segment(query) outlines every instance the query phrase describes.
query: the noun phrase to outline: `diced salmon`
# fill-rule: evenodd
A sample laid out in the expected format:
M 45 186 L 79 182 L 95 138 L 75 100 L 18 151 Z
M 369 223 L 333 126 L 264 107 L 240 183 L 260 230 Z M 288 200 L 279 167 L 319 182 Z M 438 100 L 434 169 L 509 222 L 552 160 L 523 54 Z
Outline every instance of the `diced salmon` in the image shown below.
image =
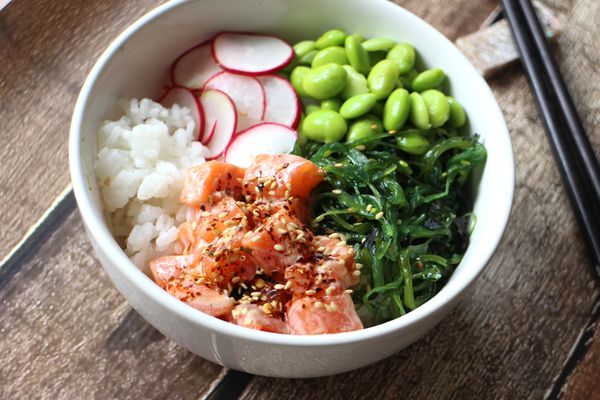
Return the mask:
M 355 310 L 354 305 L 350 296 L 346 294 L 339 294 L 341 295 L 329 296 L 321 298 L 306 297 L 291 301 L 288 305 L 286 315 L 290 333 L 308 335 L 337 333 L 358 330 L 363 328 L 362 324 Z
M 304 263 L 298 263 L 285 268 L 284 277 L 286 282 L 290 281 L 291 283 L 289 290 L 295 297 L 304 296 L 305 291 L 315 287 L 316 286 L 315 279 L 314 268 L 312 264 Z
M 244 189 L 248 195 L 272 199 L 284 199 L 291 196 L 296 197 L 307 198 L 315 187 L 323 180 L 324 174 L 315 164 L 310 161 L 298 156 L 286 154 L 262 154 L 255 157 L 253 163 L 246 171 L 244 178 Z
M 222 236 L 206 247 L 203 251 L 199 263 L 203 272 L 207 279 L 221 287 L 227 287 L 233 277 L 239 277 L 241 281 L 247 281 L 253 278 L 256 272 L 256 265 L 251 259 L 249 254 L 242 244 L 243 232 L 239 232 L 230 237 Z
M 244 304 L 238 305 L 232 310 L 232 321 L 238 325 L 257 330 L 269 332 L 287 334 L 289 331 L 287 324 L 279 318 L 270 314 L 266 314 L 263 310 L 262 307 L 254 304 Z
M 266 218 L 252 231 L 245 235 L 242 244 L 243 247 L 249 250 L 252 260 L 256 265 L 261 267 L 266 274 L 270 275 L 276 272 L 283 274 L 285 267 L 293 264 L 302 259 L 309 249 L 309 233 L 303 233 L 299 238 L 298 229 L 293 229 L 293 227 L 302 227 L 302 223 L 287 210 L 281 209 Z
M 196 261 L 196 257 L 192 255 L 185 256 L 168 256 L 159 258 L 150 262 L 150 267 L 155 280 L 163 288 L 172 295 L 178 299 L 201 311 L 213 316 L 221 316 L 228 313 L 232 310 L 235 300 L 203 284 L 197 284 L 198 275 L 194 267 Z
M 226 197 L 221 200 L 209 211 L 196 212 L 193 221 L 189 221 L 181 225 L 179 229 L 179 236 L 180 242 L 186 253 L 192 252 L 211 243 L 229 229 L 234 233 L 241 231 L 246 232 L 248 219 L 245 212 L 232 197 Z
M 165 256 L 152 260 L 149 264 L 152 275 L 155 281 L 159 286 L 164 287 L 168 281 L 174 278 L 178 278 L 183 270 L 193 266 L 196 260 L 194 255 L 180 255 L 178 256 Z
M 210 161 L 200 165 L 188 169 L 180 196 L 180 201 L 191 206 L 198 207 L 204 203 L 208 202 L 211 197 L 217 199 L 226 195 L 237 197 L 241 195 L 242 189 L 241 183 L 245 173 L 245 170 L 234 165 L 216 161 Z
M 329 250 L 321 263 L 316 266 L 316 272 L 323 275 L 327 279 L 340 281 L 345 288 L 356 285 L 359 281 L 359 277 L 352 274 L 356 267 L 355 258 L 355 252 L 353 247 L 344 243 L 339 238 L 330 238 L 326 236 L 315 236 L 313 240 L 313 248 L 318 249 L 324 248 Z

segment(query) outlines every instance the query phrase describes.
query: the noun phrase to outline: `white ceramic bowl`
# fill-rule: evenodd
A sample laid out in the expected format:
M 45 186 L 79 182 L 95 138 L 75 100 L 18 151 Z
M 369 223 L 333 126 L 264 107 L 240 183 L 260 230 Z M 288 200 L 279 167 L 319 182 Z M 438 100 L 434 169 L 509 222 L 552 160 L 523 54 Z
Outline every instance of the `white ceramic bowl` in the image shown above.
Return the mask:
M 340 373 L 372 363 L 391 355 L 423 336 L 457 304 L 461 296 L 480 274 L 494 252 L 506 225 L 512 204 L 514 184 L 514 164 L 510 139 L 500 110 L 488 86 L 462 54 L 441 34 L 416 16 L 385 0 L 176 0 L 165 4 L 138 20 L 116 39 L 100 57 L 83 86 L 73 114 L 70 141 L 70 166 L 74 191 L 87 231 L 102 264 L 121 293 L 142 316 L 160 331 L 186 348 L 204 358 L 231 368 L 261 375 L 284 377 L 313 377 Z M 93 165 L 96 152 L 96 133 L 102 121 L 111 116 L 118 98 L 156 97 L 171 63 L 183 51 L 223 30 L 273 33 L 290 41 L 317 37 L 324 31 L 336 27 L 368 37 L 383 36 L 412 43 L 426 65 L 443 67 L 449 78 L 452 93 L 468 112 L 471 131 L 479 133 L 488 150 L 488 160 L 477 191 L 474 211 L 478 219 L 469 247 L 461 263 L 446 286 L 432 299 L 416 310 L 396 320 L 360 331 L 332 335 L 304 336 L 282 335 L 251 330 L 205 315 L 170 296 L 133 265 L 112 237 L 103 219 Z

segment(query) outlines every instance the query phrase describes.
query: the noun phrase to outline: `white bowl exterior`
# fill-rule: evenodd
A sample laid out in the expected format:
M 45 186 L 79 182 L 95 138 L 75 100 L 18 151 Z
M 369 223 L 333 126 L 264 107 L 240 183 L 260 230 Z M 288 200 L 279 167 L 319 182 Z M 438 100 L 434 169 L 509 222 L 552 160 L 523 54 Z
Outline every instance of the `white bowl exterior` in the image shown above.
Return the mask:
M 459 297 L 481 272 L 498 244 L 509 217 L 514 187 L 514 162 L 509 135 L 500 110 L 488 86 L 462 54 L 442 35 L 423 21 L 399 7 L 384 0 L 203 0 L 194 1 L 178 0 L 167 3 L 137 21 L 114 41 L 97 62 L 82 88 L 73 116 L 69 151 L 73 187 L 86 228 L 103 266 L 123 295 L 140 314 L 163 333 L 200 356 L 228 367 L 261 375 L 288 377 L 311 377 L 340 373 L 366 365 L 386 357 L 409 345 L 431 329 L 459 301 Z M 290 41 L 318 37 L 323 30 L 338 27 L 370 37 L 383 36 L 412 43 L 426 65 L 443 67 L 449 77 L 452 95 L 463 105 L 469 117 L 471 131 L 479 134 L 488 151 L 488 160 L 479 185 L 474 211 L 478 219 L 469 247 L 461 263 L 446 286 L 432 299 L 416 310 L 396 320 L 361 331 L 333 335 L 307 336 L 280 335 L 255 331 L 227 323 L 199 312 L 171 297 L 134 266 L 115 242 L 103 220 L 93 165 L 96 152 L 96 134 L 101 122 L 113 114 L 117 98 L 156 97 L 163 86 L 171 63 L 183 51 L 222 30 L 274 33 Z

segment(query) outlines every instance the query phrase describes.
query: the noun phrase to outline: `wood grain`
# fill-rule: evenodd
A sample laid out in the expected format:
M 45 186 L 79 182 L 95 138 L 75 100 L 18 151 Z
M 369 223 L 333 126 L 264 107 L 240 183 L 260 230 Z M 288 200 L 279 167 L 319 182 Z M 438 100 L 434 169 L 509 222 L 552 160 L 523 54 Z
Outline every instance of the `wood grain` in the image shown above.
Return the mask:
M 2 141 L 0 148 L 0 238 L 0 259 L 4 258 L 27 230 L 42 214 L 69 182 L 67 146 L 68 132 L 71 114 L 77 95 L 87 73 L 101 52 L 118 33 L 144 13 L 159 4 L 162 0 L 107 0 L 81 3 L 70 1 L 15 0 L 0 12 L 0 120 L 0 133 Z
M 389 359 L 361 370 L 329 378 L 305 380 L 279 380 L 255 378 L 244 393 L 244 399 L 313 398 L 317 392 L 321 398 L 358 399 L 362 398 L 461 399 L 504 398 L 543 398 L 560 372 L 579 334 L 585 326 L 599 292 L 564 192 L 521 68 L 516 65 L 500 75 L 490 83 L 506 116 L 514 145 L 517 168 L 517 187 L 512 217 L 503 241 L 485 273 L 455 311 L 421 341 Z M 600 147 L 600 126 L 598 122 L 600 95 L 595 71 L 600 64 L 600 54 L 594 51 L 594 38 L 599 36 L 597 4 L 590 0 L 571 2 L 572 10 L 562 2 L 564 8 L 556 9 L 566 18 L 564 35 L 561 39 L 558 59 L 596 149 Z M 435 1 L 407 3 L 406 6 L 452 37 L 464 33 L 455 28 L 447 28 L 447 22 L 469 13 L 468 4 L 428 9 Z M 598 370 L 593 353 L 579 380 L 583 386 L 584 374 L 587 385 L 596 384 Z M 573 392 L 573 399 L 583 399 L 593 386 L 586 386 L 586 391 Z M 475 26 L 481 21 L 461 21 Z
M 130 308 L 111 283 L 95 258 L 77 212 L 73 210 L 67 219 L 46 242 L 20 269 L 0 291 L 0 347 L 2 351 L 0 366 L 0 399 L 36 398 L 61 399 L 105 398 L 172 399 L 197 399 L 203 396 L 222 372 L 223 368 L 197 357 L 164 337 Z

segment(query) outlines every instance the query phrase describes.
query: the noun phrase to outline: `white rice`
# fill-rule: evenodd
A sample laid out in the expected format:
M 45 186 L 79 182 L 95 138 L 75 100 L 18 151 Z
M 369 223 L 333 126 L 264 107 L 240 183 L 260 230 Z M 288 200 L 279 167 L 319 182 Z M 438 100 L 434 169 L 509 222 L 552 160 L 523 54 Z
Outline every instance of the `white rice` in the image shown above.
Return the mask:
M 95 168 L 107 221 L 114 235 L 124 246 L 126 253 L 139 268 L 148 273 L 147 265 L 150 260 L 162 255 L 179 253 L 177 247 L 178 226 L 187 219 L 188 207 L 178 202 L 186 168 L 205 162 L 206 147 L 192 138 L 195 125 L 188 109 L 175 105 L 169 109 L 148 99 L 120 100 L 119 104 L 125 115 L 116 121 L 106 121 L 98 131 L 98 151 Z

